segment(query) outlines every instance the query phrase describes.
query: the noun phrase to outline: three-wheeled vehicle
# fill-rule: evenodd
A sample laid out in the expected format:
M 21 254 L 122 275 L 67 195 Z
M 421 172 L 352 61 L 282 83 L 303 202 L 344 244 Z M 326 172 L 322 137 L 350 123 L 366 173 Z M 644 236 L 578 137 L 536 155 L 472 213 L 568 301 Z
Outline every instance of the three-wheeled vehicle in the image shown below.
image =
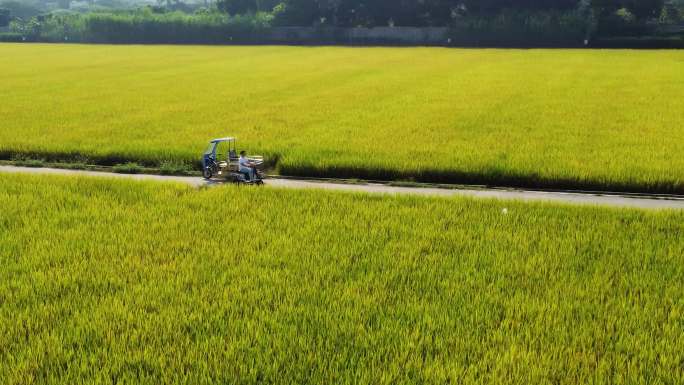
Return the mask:
M 236 138 L 232 137 L 228 137 L 211 140 L 207 149 L 204 153 L 202 158 L 203 174 L 204 178 L 209 179 L 216 177 L 223 177 L 228 181 L 239 184 L 248 184 L 263 185 L 263 177 L 260 169 L 263 167 L 263 156 L 249 156 L 248 159 L 257 166 L 255 169 L 254 178 L 250 180 L 249 173 L 240 172 L 239 160 L 239 156 L 236 149 Z

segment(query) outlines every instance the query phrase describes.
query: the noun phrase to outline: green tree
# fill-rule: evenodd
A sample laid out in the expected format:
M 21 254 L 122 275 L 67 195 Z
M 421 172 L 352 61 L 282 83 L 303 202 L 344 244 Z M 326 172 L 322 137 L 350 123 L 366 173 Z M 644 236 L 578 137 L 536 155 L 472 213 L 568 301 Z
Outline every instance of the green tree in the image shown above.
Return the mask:
M 592 0 L 592 6 L 597 10 L 597 14 L 601 17 L 606 17 L 614 13 L 618 10 L 624 8 L 628 10 L 639 19 L 657 17 L 660 13 L 664 5 L 664 0 Z
M 470 13 L 483 14 L 497 14 L 504 10 L 566 10 L 575 8 L 579 5 L 579 0 L 463 0 L 461 2 Z
M 279 4 L 279 0 L 218 0 L 216 3 L 217 8 L 221 11 L 233 15 L 261 12 L 271 12 Z
M 23 19 L 29 19 L 42 13 L 43 11 L 38 5 L 27 1 L 27 2 L 12 0 L 8 1 L 0 1 L 0 8 L 7 9 L 9 10 L 12 17 L 15 17 Z
M 10 21 L 11 17 L 10 11 L 11 10 L 7 9 L 0 8 L 0 27 L 5 27 L 9 26 Z
M 308 26 L 312 25 L 322 17 L 324 17 L 324 13 L 318 0 L 284 0 L 274 8 L 275 22 L 280 25 L 299 26 Z
M 664 0 L 631 0 L 625 3 L 625 7 L 627 8 L 640 19 L 657 17 L 660 13 L 664 5 Z
M 233 15 L 241 14 L 250 13 L 256 12 L 258 9 L 256 0 L 218 0 L 216 3 L 217 8 L 221 11 Z

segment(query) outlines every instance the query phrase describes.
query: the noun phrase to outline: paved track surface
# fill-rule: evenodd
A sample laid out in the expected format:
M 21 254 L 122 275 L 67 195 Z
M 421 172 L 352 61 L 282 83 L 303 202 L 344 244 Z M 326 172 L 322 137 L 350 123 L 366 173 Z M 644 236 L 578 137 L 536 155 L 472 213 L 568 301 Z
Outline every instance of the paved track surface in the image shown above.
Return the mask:
M 655 196 L 631 194 L 627 195 L 614 194 L 521 190 L 509 189 L 482 189 L 456 188 L 452 189 L 427 187 L 401 187 L 375 183 L 361 184 L 348 184 L 286 178 L 281 179 L 272 178 L 265 181 L 267 186 L 282 188 L 305 189 L 315 189 L 386 194 L 404 194 L 447 197 L 454 196 L 465 196 L 506 200 L 535 201 L 543 201 L 572 204 L 637 208 L 646 209 L 684 209 L 684 196 Z M 220 182 L 207 181 L 200 177 L 192 177 L 170 176 L 139 174 L 123 174 L 78 170 L 71 170 L 47 168 L 33 168 L 9 166 L 0 166 L 0 172 L 57 175 L 68 175 L 102 177 L 126 179 L 164 181 L 185 183 L 196 187 L 208 185 L 220 185 Z

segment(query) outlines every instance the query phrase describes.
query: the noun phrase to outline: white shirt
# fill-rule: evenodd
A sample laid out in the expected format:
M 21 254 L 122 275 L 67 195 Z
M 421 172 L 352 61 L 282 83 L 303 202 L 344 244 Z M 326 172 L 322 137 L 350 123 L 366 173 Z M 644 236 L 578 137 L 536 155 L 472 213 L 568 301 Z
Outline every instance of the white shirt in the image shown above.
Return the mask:
M 251 169 L 251 166 L 249 165 L 250 161 L 247 157 L 243 156 L 240 156 L 239 161 L 240 170 L 241 169 Z

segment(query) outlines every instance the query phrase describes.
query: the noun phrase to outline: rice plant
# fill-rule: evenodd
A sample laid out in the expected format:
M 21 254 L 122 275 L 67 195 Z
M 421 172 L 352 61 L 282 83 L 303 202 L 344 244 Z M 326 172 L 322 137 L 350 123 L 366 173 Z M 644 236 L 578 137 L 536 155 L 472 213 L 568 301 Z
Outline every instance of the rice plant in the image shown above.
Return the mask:
M 579 50 L 473 50 L 430 48 L 250 47 L 58 45 L 0 45 L 0 158 L 27 157 L 49 161 L 87 158 L 89 163 L 111 165 L 135 162 L 144 166 L 158 166 L 164 162 L 196 164 L 209 138 L 236 135 L 242 148 L 267 155 L 283 174 L 378 179 L 409 179 L 422 181 L 684 193 L 684 109 L 680 99 L 684 78 L 683 51 Z
M 374 384 L 422 383 L 501 384 L 551 383 L 556 384 L 678 384 L 684 382 L 684 212 L 649 212 L 484 200 L 390 197 L 326 192 L 224 187 L 198 190 L 186 186 L 109 180 L 0 175 L 0 378 L 3 384 L 135 383 L 140 384 L 291 384 L 295 383 Z

